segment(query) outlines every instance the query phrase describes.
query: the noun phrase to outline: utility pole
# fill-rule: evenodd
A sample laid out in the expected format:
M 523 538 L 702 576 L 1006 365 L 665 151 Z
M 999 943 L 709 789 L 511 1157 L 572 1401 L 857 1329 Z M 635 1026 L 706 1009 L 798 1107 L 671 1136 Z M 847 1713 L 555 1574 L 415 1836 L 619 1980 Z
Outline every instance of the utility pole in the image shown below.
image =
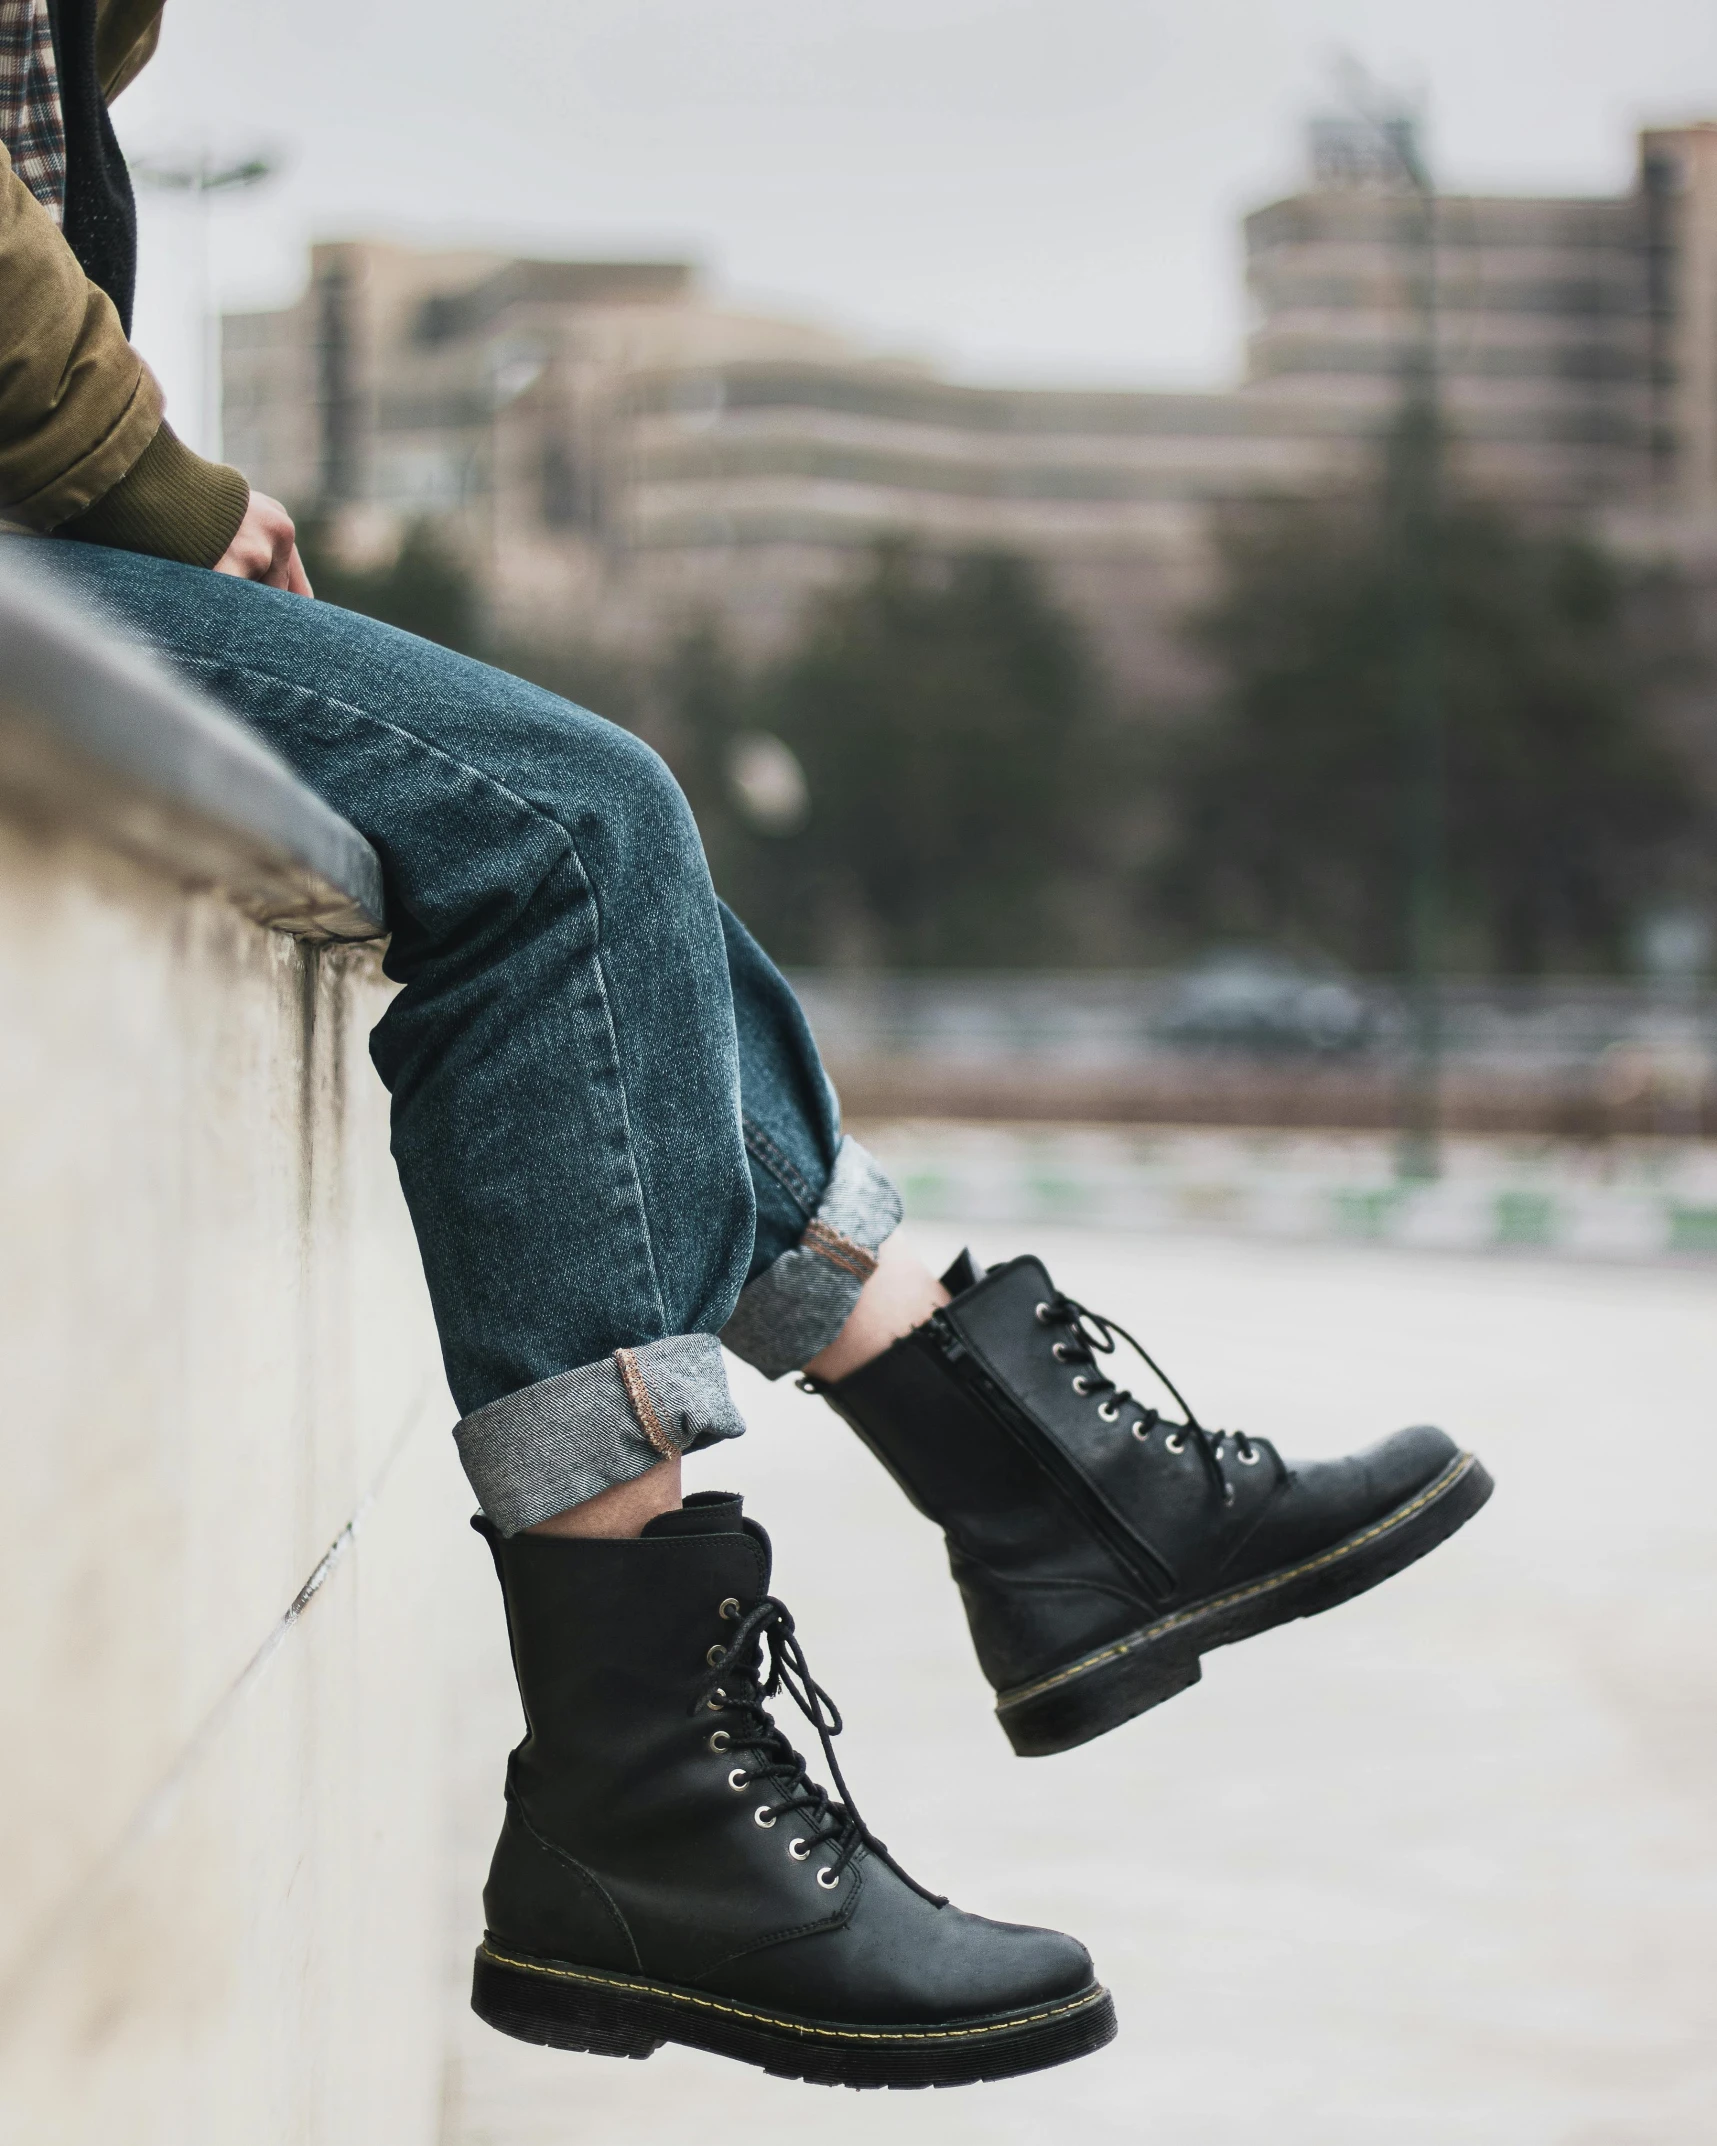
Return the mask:
M 130 166 L 134 180 L 157 191 L 187 195 L 194 201 L 198 218 L 198 273 L 201 449 L 215 461 L 221 458 L 222 359 L 220 319 L 214 294 L 210 226 L 212 197 L 245 191 L 275 175 L 277 160 L 262 154 L 222 165 L 203 153 L 192 159 L 161 162 L 140 158 Z
M 1394 242 L 1402 259 L 1410 325 L 1402 356 L 1400 401 L 1388 458 L 1386 489 L 1397 603 L 1397 720 L 1399 741 L 1403 951 L 1408 1003 L 1408 1053 L 1402 1076 L 1396 1170 L 1400 1180 L 1434 1180 L 1441 1171 L 1442 953 L 1445 908 L 1447 771 L 1439 559 L 1444 441 L 1438 357 L 1437 196 L 1411 114 L 1383 99 L 1363 71 L 1350 63 L 1341 70 L 1347 103 L 1375 146 L 1375 165 L 1395 192 Z

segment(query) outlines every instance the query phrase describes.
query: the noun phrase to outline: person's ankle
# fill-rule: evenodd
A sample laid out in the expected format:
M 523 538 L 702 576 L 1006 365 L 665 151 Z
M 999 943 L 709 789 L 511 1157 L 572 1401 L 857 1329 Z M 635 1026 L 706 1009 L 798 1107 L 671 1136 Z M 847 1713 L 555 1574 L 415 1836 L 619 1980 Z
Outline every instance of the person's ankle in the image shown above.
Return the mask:
M 807 1375 L 829 1385 L 840 1381 L 879 1356 L 950 1301 L 949 1292 L 894 1235 L 879 1248 L 876 1265 L 839 1336 L 804 1366 Z
M 662 1461 L 628 1481 L 613 1486 L 528 1528 L 525 1532 L 539 1537 L 635 1539 L 652 1519 L 682 1506 L 681 1463 L 676 1458 Z

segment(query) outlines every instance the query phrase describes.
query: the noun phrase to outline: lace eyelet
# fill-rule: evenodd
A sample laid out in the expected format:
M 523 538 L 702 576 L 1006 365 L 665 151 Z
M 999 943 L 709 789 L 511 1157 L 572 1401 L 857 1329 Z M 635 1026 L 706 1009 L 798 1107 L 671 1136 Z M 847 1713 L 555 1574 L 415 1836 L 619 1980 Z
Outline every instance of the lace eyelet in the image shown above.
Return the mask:
M 1103 1422 L 1110 1423 L 1116 1421 L 1120 1412 L 1118 1405 L 1112 1402 L 1105 1402 L 1100 1405 L 1098 1413 Z
M 729 1772 L 727 1779 L 727 1784 L 734 1792 L 743 1792 L 748 1784 L 749 1776 L 744 1770 L 736 1768 Z
M 1237 1457 L 1241 1465 L 1255 1465 L 1261 1457 L 1258 1448 L 1254 1445 L 1248 1444 L 1245 1449 L 1239 1452 Z
M 811 1846 L 802 1837 L 793 1839 L 788 1845 L 788 1854 L 795 1862 L 803 1862 L 808 1859 L 811 1853 Z
M 1131 1435 L 1141 1442 L 1147 1441 L 1150 1433 L 1150 1425 L 1143 1419 L 1138 1419 L 1131 1426 Z
M 777 1822 L 778 1813 L 768 1806 L 758 1806 L 752 1814 L 754 1823 L 759 1827 L 766 1830 L 772 1828 Z
M 727 1752 L 731 1746 L 731 1736 L 724 1728 L 713 1731 L 708 1739 L 708 1746 L 711 1751 L 719 1754 Z
M 1047 1326 L 1057 1323 L 1053 1316 L 1051 1306 L 1046 1302 L 1039 1302 L 1035 1308 L 1035 1316 L 1039 1324 Z
M 720 1602 L 717 1615 L 724 1621 L 736 1621 L 741 1613 L 741 1606 L 737 1598 L 729 1597 Z
M 1164 1443 L 1167 1451 L 1177 1455 L 1185 1450 L 1186 1440 L 1184 1435 L 1180 1433 L 1170 1433 L 1165 1439 Z
M 1070 1358 L 1071 1352 L 1066 1344 L 1058 1341 L 1052 1345 L 1052 1353 L 1056 1361 L 1066 1363 Z
M 727 1705 L 727 1695 L 724 1689 L 718 1687 L 710 1696 L 706 1702 L 706 1710 L 721 1711 Z
M 710 1647 L 706 1654 L 706 1663 L 712 1667 L 719 1667 L 725 1663 L 726 1650 L 718 1644 Z
M 837 1887 L 840 1881 L 838 1873 L 835 1873 L 824 1867 L 817 1872 L 817 1883 L 823 1889 L 832 1891 Z
M 1085 1374 L 1081 1373 L 1075 1375 L 1071 1382 L 1072 1388 L 1075 1393 L 1082 1397 L 1088 1396 L 1091 1390 L 1091 1385 Z

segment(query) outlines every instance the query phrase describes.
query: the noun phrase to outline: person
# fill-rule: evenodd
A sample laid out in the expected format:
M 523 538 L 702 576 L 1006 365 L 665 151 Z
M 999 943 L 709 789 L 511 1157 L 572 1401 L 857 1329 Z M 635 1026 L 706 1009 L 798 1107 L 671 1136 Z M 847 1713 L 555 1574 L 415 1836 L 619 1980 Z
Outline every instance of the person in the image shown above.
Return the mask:
M 1123 1328 L 1065 1295 L 1030 1255 L 985 1272 L 968 1253 L 937 1279 L 903 1245 L 899 1196 L 878 1163 L 846 1134 L 805 1020 L 781 974 L 714 893 L 691 814 L 662 762 L 633 736 L 525 682 L 311 598 L 287 510 L 178 441 L 128 329 L 136 247 L 128 180 L 106 109 L 155 50 L 162 0 L 0 0 L 0 510 L 63 584 L 258 733 L 375 845 L 384 875 L 393 999 L 371 1040 L 457 1408 L 456 1438 L 499 1579 L 528 1731 L 511 1757 L 472 2002 L 500 2030 L 548 2045 L 636 2057 L 684 2041 L 796 2078 L 861 2085 L 951 2084 L 1024 2072 L 1086 2054 L 1114 2034 L 1112 2002 L 1075 1939 L 965 1914 L 909 1876 L 859 1814 L 832 1749 L 840 1718 L 770 1582 L 769 1541 L 733 1495 L 681 1496 L 681 1456 L 740 1434 L 722 1349 L 826 1399 L 941 1528 L 1002 1727 L 1020 1754 L 1060 1753 L 1135 1717 L 1196 1681 L 1204 1652 L 1348 1599 L 1422 1556 L 1478 1510 L 1491 1486 L 1480 1464 L 1437 1430 L 1418 1426 L 1344 1461 L 1289 1466 L 1267 1440 L 1205 1427 L 1165 1382 L 1165 1408 L 1136 1400 L 1118 1374 Z M 805 1761 L 775 1717 L 786 1700 L 815 1730 L 822 1766 Z

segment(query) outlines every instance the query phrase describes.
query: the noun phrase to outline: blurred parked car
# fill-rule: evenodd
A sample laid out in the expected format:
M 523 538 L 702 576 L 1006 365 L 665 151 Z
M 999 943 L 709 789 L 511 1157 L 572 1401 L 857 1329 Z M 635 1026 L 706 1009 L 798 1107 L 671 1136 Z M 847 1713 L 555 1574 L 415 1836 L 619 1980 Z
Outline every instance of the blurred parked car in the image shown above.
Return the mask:
M 1372 1041 L 1377 1025 L 1377 1014 L 1361 992 L 1335 974 L 1310 970 L 1281 957 L 1250 952 L 1215 956 L 1179 980 L 1154 1031 L 1161 1040 L 1184 1046 L 1263 1054 L 1339 1055 L 1360 1051 Z

